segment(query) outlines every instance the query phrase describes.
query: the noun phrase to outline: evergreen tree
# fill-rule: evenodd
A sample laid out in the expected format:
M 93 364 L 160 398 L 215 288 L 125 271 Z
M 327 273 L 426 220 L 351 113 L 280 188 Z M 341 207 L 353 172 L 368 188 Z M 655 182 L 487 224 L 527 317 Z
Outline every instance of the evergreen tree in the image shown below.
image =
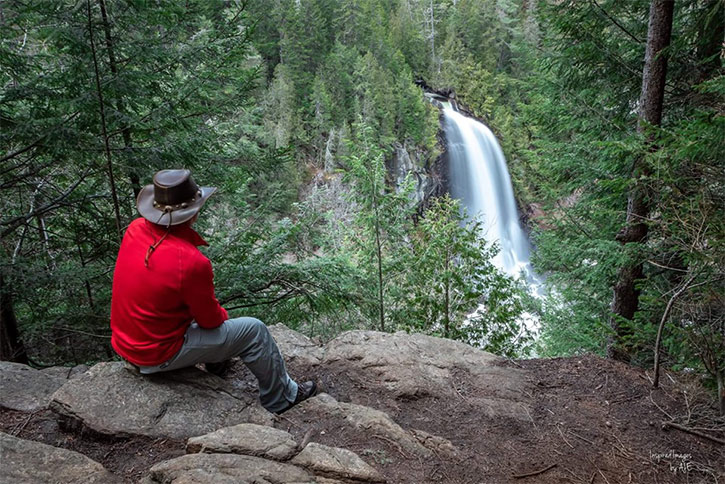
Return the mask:
M 397 192 L 386 187 L 384 153 L 374 141 L 375 129 L 362 122 L 355 126 L 354 138 L 350 140 L 349 153 L 345 161 L 347 165 L 346 179 L 352 186 L 351 201 L 356 204 L 357 210 L 355 220 L 358 230 L 352 234 L 349 243 L 356 256 L 368 285 L 364 293 L 363 304 L 367 306 L 371 319 L 376 321 L 379 331 L 386 331 L 386 321 L 396 306 L 391 303 L 387 289 L 405 268 L 403 262 L 405 226 L 410 223 L 413 208 L 405 191 Z
M 134 200 L 140 186 L 159 168 L 184 166 L 194 169 L 198 179 L 212 183 L 220 178 L 228 160 L 240 158 L 239 129 L 224 122 L 236 115 L 255 86 L 256 66 L 249 59 L 249 31 L 243 6 L 228 6 L 223 2 L 131 3 L 90 0 L 77 5 L 55 2 L 5 2 L 2 8 L 0 64 L 0 106 L 2 158 L 0 227 L 2 238 L 2 319 L 0 323 L 12 336 L 14 320 L 32 358 L 45 363 L 69 359 L 80 362 L 104 348 L 109 357 L 107 312 L 110 295 L 110 279 L 121 230 L 135 214 Z
M 649 85 L 641 80 L 651 74 L 651 62 L 645 63 L 649 3 L 621 4 L 617 2 L 571 3 L 546 6 L 542 14 L 541 47 L 552 54 L 541 61 L 548 70 L 530 81 L 535 88 L 524 108 L 534 148 L 525 153 L 526 168 L 548 215 L 546 228 L 536 234 L 538 265 L 548 270 L 557 292 L 544 308 L 542 341 L 545 355 L 594 350 L 604 354 L 608 338 L 614 336 L 606 323 L 613 316 L 616 322 L 618 349 L 631 357 L 633 363 L 652 365 L 655 358 L 675 367 L 700 368 L 710 374 L 714 384 L 722 377 L 722 319 L 714 308 L 722 299 L 722 266 L 715 262 L 720 256 L 722 236 L 720 191 L 711 182 L 723 177 L 721 122 L 716 106 L 722 102 L 722 67 L 712 46 L 721 34 L 723 9 L 713 2 L 674 2 L 671 43 L 656 60 L 669 59 L 662 103 L 639 101 Z M 615 286 L 633 296 L 627 318 L 614 306 L 616 315 L 610 314 L 611 288 Z M 622 236 L 636 229 L 647 241 L 621 245 L 613 240 L 623 227 Z M 647 109 L 661 110 L 662 116 L 648 116 Z M 702 243 L 702 232 L 707 233 L 708 243 Z M 640 116 L 631 106 L 642 108 Z M 631 270 L 642 270 L 631 278 Z
M 498 270 L 491 262 L 496 253 L 496 247 L 484 246 L 481 237 L 481 223 L 476 221 L 466 223 L 458 201 L 446 196 L 433 200 L 411 236 L 410 259 L 406 261 L 406 279 L 399 289 L 404 302 L 396 315 L 398 326 L 462 340 L 498 354 L 515 355 L 525 352 L 529 341 L 527 330 L 522 324 L 523 305 L 513 282 Z
M 658 127 L 661 122 L 667 67 L 667 57 L 664 51 L 669 47 L 672 27 L 673 4 L 672 0 L 653 0 L 650 6 L 649 23 L 641 93 L 639 101 L 639 120 L 637 130 L 641 135 L 651 126 Z M 609 356 L 616 359 L 628 360 L 629 356 L 619 348 L 627 332 L 622 329 L 618 318 L 631 320 L 638 308 L 639 289 L 635 287 L 638 279 L 643 278 L 643 266 L 641 262 L 630 262 L 620 267 L 614 289 L 611 324 L 614 331 L 615 340 L 608 347 Z M 640 179 L 650 174 L 649 169 L 644 166 L 644 160 L 635 160 L 632 172 L 634 183 L 628 194 L 627 205 L 626 226 L 617 234 L 616 239 L 623 244 L 632 243 L 643 243 L 646 239 L 648 228 L 646 221 L 649 216 L 649 197 Z M 650 136 L 649 143 L 653 146 L 654 139 Z

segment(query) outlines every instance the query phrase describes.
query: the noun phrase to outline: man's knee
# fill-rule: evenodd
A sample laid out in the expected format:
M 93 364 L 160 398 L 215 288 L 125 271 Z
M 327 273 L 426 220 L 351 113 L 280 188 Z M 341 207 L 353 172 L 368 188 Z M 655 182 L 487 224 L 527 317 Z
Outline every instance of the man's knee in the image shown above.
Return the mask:
M 251 339 L 260 342 L 265 342 L 269 336 L 269 332 L 267 327 L 260 319 L 249 317 L 241 317 L 226 321 L 239 329 L 239 333 L 243 335 L 245 339 Z
M 259 319 L 250 317 L 251 318 L 246 318 L 248 321 L 248 323 L 255 332 L 262 333 L 267 332 L 267 326 L 260 320 Z

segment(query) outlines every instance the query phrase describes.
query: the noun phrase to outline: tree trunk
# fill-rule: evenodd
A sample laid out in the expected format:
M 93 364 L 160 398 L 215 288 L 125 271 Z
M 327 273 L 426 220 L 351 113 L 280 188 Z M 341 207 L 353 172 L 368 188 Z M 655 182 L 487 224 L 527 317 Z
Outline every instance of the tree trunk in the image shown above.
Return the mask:
M 639 118 L 637 133 L 644 133 L 648 125 L 659 126 L 661 122 L 667 63 L 667 57 L 661 53 L 670 45 L 674 0 L 652 0 L 650 7 L 647 41 L 641 93 L 639 103 Z M 636 284 L 643 276 L 643 266 L 641 262 L 629 262 L 619 269 L 611 309 L 610 324 L 614 333 L 608 344 L 608 357 L 623 361 L 629 361 L 631 355 L 623 347 L 622 343 L 631 333 L 631 329 L 622 325 L 623 320 L 631 321 L 638 308 L 640 292 Z M 648 228 L 646 222 L 650 208 L 649 195 L 644 180 L 648 174 L 645 160 L 641 158 L 634 163 L 632 174 L 634 184 L 629 193 L 625 226 L 615 238 L 622 244 L 643 244 L 647 236 Z M 655 150 L 654 140 L 649 138 L 650 149 Z
M 449 272 L 450 254 L 447 246 L 446 248 L 445 261 L 445 300 L 444 305 L 445 309 L 444 320 L 444 335 L 447 339 L 450 335 L 450 276 Z
M 664 327 L 674 303 L 677 298 L 689 289 L 690 285 L 695 279 L 696 275 L 693 275 L 685 282 L 682 285 L 672 296 L 668 302 L 659 325 L 656 337 L 654 355 L 654 375 L 652 385 L 657 389 L 659 381 L 660 355 L 660 349 Z
M 99 103 L 99 110 L 106 157 L 108 174 L 116 225 L 118 242 L 120 243 L 122 236 L 122 226 L 118 199 L 113 169 L 110 145 L 106 121 L 103 95 L 101 86 L 99 69 L 95 45 L 90 0 L 87 0 L 87 17 L 90 43 L 94 68 L 96 89 Z
M 373 200 L 375 211 L 375 228 L 376 250 L 378 277 L 378 297 L 379 313 L 380 331 L 385 331 L 384 300 L 382 258 L 381 236 L 380 229 L 380 221 L 377 202 L 376 191 L 373 196 Z M 372 186 L 377 190 L 376 184 Z
M 92 293 L 90 282 L 87 278 L 84 278 L 84 284 L 89 305 L 92 312 L 95 312 L 95 306 Z M 77 238 L 76 245 L 78 252 L 81 265 L 85 272 L 86 263 L 84 258 L 80 241 Z
M 104 31 L 110 69 L 115 78 L 118 76 L 118 71 L 114 51 L 114 47 L 111 34 L 111 28 L 104 0 L 98 0 L 102 18 L 102 22 Z M 129 176 L 134 194 L 134 200 L 137 199 L 141 189 L 139 175 L 134 169 L 130 169 Z M 121 132 L 123 138 L 125 151 L 130 151 L 132 147 L 131 127 L 125 122 Z M 125 105 L 122 97 L 120 95 L 116 102 L 116 109 L 122 116 L 125 115 Z
M 723 371 L 718 371 L 716 376 L 717 382 L 717 386 L 719 406 L 720 415 L 725 417 L 725 376 Z
M 19 363 L 28 364 L 28 357 L 24 345 L 20 339 L 16 320 L 13 308 L 12 297 L 8 289 L 5 287 L 2 273 L 0 273 L 0 361 L 10 361 Z

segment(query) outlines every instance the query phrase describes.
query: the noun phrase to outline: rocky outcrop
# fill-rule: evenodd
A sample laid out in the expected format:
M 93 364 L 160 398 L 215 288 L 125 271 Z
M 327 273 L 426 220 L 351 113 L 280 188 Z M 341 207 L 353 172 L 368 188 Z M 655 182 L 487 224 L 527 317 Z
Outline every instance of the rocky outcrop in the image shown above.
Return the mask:
M 53 484 L 63 484 L 67 483 L 82 484 L 113 484 L 123 482 L 105 469 L 102 465 L 79 453 L 39 443 L 18 438 L 0 432 L 0 482 L 4 483 Z
M 461 462 L 470 457 L 463 441 L 453 442 L 447 428 L 420 414 L 429 404 L 410 410 L 412 402 L 447 402 L 454 397 L 457 406 L 447 408 L 504 421 L 529 421 L 529 384 L 523 371 L 503 364 L 501 358 L 454 341 L 417 334 L 350 331 L 323 345 L 280 324 L 270 328 L 291 370 L 316 377 L 327 392 L 307 400 L 279 418 L 267 412 L 260 405 L 249 375 L 239 362 L 233 379 L 225 380 L 195 368 L 148 376 L 136 375 L 119 362 L 99 363 L 91 368 L 63 369 L 41 372 L 9 363 L 0 381 L 0 396 L 16 395 L 15 402 L 29 402 L 27 408 L 43 408 L 47 401 L 62 430 L 80 432 L 91 437 L 185 439 L 187 455 L 156 463 L 144 476 L 145 483 L 212 483 L 239 482 L 357 484 L 426 478 L 419 465 L 414 478 L 399 470 L 423 462 Z M 108 474 L 98 463 L 84 461 L 90 476 Z M 59 455 L 73 470 L 82 463 L 63 450 Z M 30 467 L 16 458 L 11 461 L 14 475 Z M 387 466 L 394 462 L 397 466 L 391 475 Z M 364 389 L 365 399 L 353 389 Z M 38 459 L 51 459 L 38 452 Z M 406 407 L 411 414 L 407 416 L 401 409 Z
M 255 396 L 238 390 L 222 379 L 194 368 L 151 376 L 136 375 L 129 371 L 119 362 L 109 362 L 96 365 L 78 378 L 69 380 L 52 396 L 51 409 L 58 414 L 62 426 L 68 429 L 88 430 L 98 434 L 118 436 L 131 435 L 182 438 L 200 435 L 227 426 L 244 422 L 269 424 L 273 417 L 262 408 Z
M 223 428 L 205 435 L 190 438 L 187 443 L 186 449 L 188 453 L 233 453 L 261 457 L 274 460 L 283 461 L 290 459 L 298 453 L 298 444 L 288 432 L 271 427 L 252 424 L 240 424 L 235 426 Z
M 15 410 L 32 412 L 43 409 L 48 406 L 52 394 L 65 383 L 64 379 L 34 369 L 22 364 L 10 362 L 0 362 L 0 407 Z
M 376 483 L 385 482 L 385 478 L 374 468 L 350 450 L 313 443 L 309 443 L 301 448 L 289 433 L 278 429 L 250 424 L 241 425 L 220 429 L 209 434 L 188 439 L 187 446 L 188 455 L 163 462 L 152 467 L 145 483 L 191 482 L 198 483 L 236 482 L 311 483 Z
M 694 404 L 704 410 L 710 401 L 685 399 L 674 378 L 663 381 L 666 387 L 653 391 L 644 371 L 591 355 L 541 360 L 509 361 L 453 341 L 416 334 L 355 331 L 344 333 L 324 345 L 280 325 L 271 327 L 294 378 L 315 378 L 324 391 L 280 416 L 272 416 L 258 405 L 253 376 L 238 362 L 226 381 L 196 369 L 145 377 L 126 371 L 121 363 L 101 363 L 85 372 L 66 369 L 37 371 L 21 365 L 0 364 L 0 396 L 7 401 L 9 394 L 31 411 L 0 409 L 0 464 L 0 483 L 198 483 L 268 483 L 369 484 L 383 481 L 402 484 L 468 482 L 499 483 L 521 481 L 554 484 L 568 480 L 614 482 L 706 482 L 705 478 L 725 476 L 721 449 L 700 436 L 662 429 L 663 410 L 672 416 L 688 415 Z M 50 378 L 52 386 L 63 384 L 52 396 L 52 411 L 45 409 L 49 388 L 34 390 L 36 382 Z M 662 459 L 635 459 L 661 452 Z M 692 465 L 708 467 L 698 475 Z M 673 473 L 673 469 L 690 469 L 689 473 Z
M 261 483 L 288 484 L 314 483 L 315 479 L 312 474 L 297 466 L 251 456 L 234 454 L 189 454 L 184 456 L 159 463 L 151 468 L 148 477 L 142 483 L 147 484 L 157 483 L 170 484 L 194 483 L 194 484 L 255 484 Z
M 316 343 L 306 336 L 298 332 L 293 330 L 282 324 L 280 323 L 268 327 L 282 353 L 287 364 L 315 367 L 321 363 L 324 353 L 324 349 L 321 345 Z
M 384 412 L 362 405 L 338 402 L 328 394 L 323 393 L 305 402 L 292 411 L 310 415 L 312 420 L 321 421 L 332 418 L 338 418 L 348 423 L 353 427 L 363 432 L 381 436 L 394 442 L 406 451 L 418 456 L 429 457 L 433 452 L 421 443 L 414 434 L 405 430 L 392 420 L 389 415 Z M 454 454 L 453 445 L 447 441 L 451 448 Z
M 306 468 L 319 475 L 330 478 L 375 483 L 385 482 L 383 476 L 375 469 L 366 463 L 355 453 L 345 449 L 329 447 L 322 444 L 310 443 L 290 462 L 294 464 Z
M 428 396 L 446 398 L 461 392 L 457 385 L 457 374 L 463 372 L 466 376 L 468 398 L 476 401 L 488 416 L 504 416 L 522 420 L 528 419 L 525 407 L 527 401 L 526 392 L 527 383 L 523 371 L 501 365 L 501 358 L 456 341 L 415 334 L 400 332 L 393 334 L 370 331 L 349 331 L 327 343 L 322 366 L 344 365 L 360 385 L 376 387 L 393 393 L 396 398 L 416 399 Z
M 393 154 L 388 171 L 392 178 L 396 187 L 401 188 L 404 184 L 407 177 L 411 177 L 413 182 L 413 192 L 411 195 L 412 200 L 415 205 L 421 205 L 438 189 L 439 179 L 436 173 L 427 168 L 425 161 L 421 161 L 420 158 L 424 158 L 429 154 L 415 151 L 411 154 L 411 150 L 405 145 L 395 142 L 393 145 Z
M 58 378 L 65 380 L 78 377 L 85 373 L 89 368 L 89 366 L 84 364 L 74 366 L 70 367 L 66 366 L 54 366 L 42 369 L 41 371 L 46 375 Z

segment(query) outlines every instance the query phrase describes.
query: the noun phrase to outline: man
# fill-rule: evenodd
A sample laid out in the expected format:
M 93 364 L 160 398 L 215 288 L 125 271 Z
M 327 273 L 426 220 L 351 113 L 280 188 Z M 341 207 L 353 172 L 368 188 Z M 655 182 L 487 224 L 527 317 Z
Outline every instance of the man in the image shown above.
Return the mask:
M 152 185 L 145 186 L 138 195 L 137 208 L 142 217 L 135 220 L 128 226 L 119 251 L 114 274 L 111 309 L 112 345 L 115 351 L 142 374 L 152 374 L 205 363 L 208 372 L 220 374 L 227 368 L 230 357 L 239 356 L 258 379 L 261 404 L 269 411 L 279 414 L 315 394 L 317 390 L 315 382 L 309 381 L 299 385 L 289 377 L 277 345 L 267 328 L 260 320 L 246 317 L 231 319 L 215 297 L 211 263 L 196 246 L 208 245 L 191 227 L 203 205 L 216 188 L 197 186 L 188 170 L 161 170 L 154 175 Z

